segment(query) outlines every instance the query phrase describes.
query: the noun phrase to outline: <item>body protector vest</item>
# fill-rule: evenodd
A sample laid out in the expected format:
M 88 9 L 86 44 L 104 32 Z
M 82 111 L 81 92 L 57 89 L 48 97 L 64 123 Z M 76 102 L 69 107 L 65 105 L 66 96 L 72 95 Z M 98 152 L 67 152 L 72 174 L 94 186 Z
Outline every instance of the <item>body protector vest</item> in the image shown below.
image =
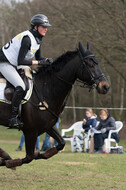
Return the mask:
M 34 56 L 36 52 L 40 47 L 40 44 L 38 44 L 35 38 L 31 32 L 27 30 L 28 31 L 25 31 L 21 33 L 16 36 L 8 43 L 5 46 L 4 45 L 2 49 L 5 55 L 8 60 L 12 65 L 17 66 L 18 64 L 18 58 L 19 52 L 21 45 L 22 40 L 24 36 L 29 36 L 31 41 L 31 45 L 30 49 L 27 53 L 25 57 L 26 60 L 28 60 L 34 57 Z

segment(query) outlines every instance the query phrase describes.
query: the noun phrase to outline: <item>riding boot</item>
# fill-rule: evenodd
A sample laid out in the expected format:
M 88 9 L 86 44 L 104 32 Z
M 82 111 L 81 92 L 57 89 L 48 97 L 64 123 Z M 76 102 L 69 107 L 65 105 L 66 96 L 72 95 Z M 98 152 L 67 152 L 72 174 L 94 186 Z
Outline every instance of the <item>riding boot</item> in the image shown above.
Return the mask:
M 12 128 L 16 128 L 21 129 L 19 128 L 23 127 L 23 122 L 20 121 L 19 117 L 18 113 L 19 115 L 19 106 L 23 97 L 24 91 L 22 87 L 21 86 L 17 86 L 19 87 L 16 87 L 13 95 L 11 109 L 11 113 L 9 127 Z

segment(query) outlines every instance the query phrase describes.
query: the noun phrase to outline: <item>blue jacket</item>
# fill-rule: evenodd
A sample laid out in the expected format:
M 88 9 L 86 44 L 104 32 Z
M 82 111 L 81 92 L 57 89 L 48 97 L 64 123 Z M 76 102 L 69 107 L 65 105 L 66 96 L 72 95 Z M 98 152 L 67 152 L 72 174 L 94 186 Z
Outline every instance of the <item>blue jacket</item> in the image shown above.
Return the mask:
M 90 126 L 91 124 L 92 128 L 96 127 L 97 122 L 97 118 L 93 116 L 90 118 L 86 118 L 86 122 L 87 121 L 85 125 L 83 122 L 82 127 L 85 131 L 86 132 L 88 132 L 89 128 L 90 130 Z

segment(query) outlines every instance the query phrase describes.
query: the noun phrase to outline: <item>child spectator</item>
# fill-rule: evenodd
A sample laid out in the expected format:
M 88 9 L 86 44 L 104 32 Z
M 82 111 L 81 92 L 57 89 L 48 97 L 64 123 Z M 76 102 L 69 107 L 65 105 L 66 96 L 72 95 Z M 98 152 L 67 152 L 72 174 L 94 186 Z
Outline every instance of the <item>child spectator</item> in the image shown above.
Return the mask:
M 97 121 L 97 115 L 92 112 L 94 111 L 90 108 L 91 109 L 87 109 L 86 112 L 86 118 L 83 119 L 82 129 L 83 128 L 84 129 L 85 137 L 85 148 L 87 153 L 89 150 L 89 145 L 88 140 L 90 139 L 87 138 L 88 134 L 86 133 L 90 130 L 89 129 L 96 127 Z

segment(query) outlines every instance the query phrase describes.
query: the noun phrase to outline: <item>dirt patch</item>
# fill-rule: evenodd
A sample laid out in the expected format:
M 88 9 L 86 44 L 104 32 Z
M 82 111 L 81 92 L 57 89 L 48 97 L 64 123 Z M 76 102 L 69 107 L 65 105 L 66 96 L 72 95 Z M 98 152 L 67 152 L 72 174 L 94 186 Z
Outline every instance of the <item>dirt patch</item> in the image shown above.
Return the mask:
M 57 163 L 68 165 L 95 165 L 95 163 L 91 163 L 81 162 L 59 162 Z
M 17 140 L 0 140 L 0 143 L 13 144 L 19 144 L 19 141 Z

